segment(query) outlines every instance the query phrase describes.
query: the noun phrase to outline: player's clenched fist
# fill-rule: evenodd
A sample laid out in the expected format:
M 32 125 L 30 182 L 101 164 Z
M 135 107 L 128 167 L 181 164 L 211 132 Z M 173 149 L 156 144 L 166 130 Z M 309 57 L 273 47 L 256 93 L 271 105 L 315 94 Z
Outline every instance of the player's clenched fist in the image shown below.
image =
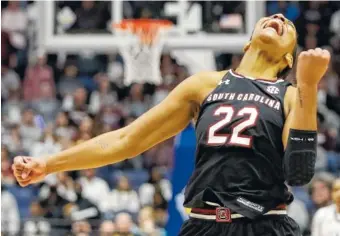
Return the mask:
M 12 166 L 12 169 L 15 177 L 20 185 L 20 186 L 24 187 L 30 184 L 36 183 L 42 180 L 43 180 L 47 173 L 46 168 L 46 163 L 44 159 L 27 157 L 23 156 L 17 156 L 19 157 L 15 157 L 14 162 Z
M 297 70 L 296 75 L 298 84 L 311 85 L 317 85 L 327 70 L 330 59 L 330 54 L 327 50 L 323 50 L 319 48 L 311 49 L 307 51 L 301 52 L 298 58 L 297 65 Z

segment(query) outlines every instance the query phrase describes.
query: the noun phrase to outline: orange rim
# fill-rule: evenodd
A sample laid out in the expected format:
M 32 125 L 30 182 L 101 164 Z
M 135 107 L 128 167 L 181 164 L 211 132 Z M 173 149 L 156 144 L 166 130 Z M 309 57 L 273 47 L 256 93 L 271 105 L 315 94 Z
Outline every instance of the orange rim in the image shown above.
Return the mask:
M 147 45 L 152 44 L 160 29 L 163 28 L 168 28 L 172 26 L 173 24 L 172 22 L 168 20 L 156 19 L 147 19 L 141 18 L 143 19 L 125 19 L 121 21 L 121 22 L 117 24 L 113 24 L 114 28 L 127 31 L 128 30 L 132 33 L 136 35 L 140 38 L 142 43 Z

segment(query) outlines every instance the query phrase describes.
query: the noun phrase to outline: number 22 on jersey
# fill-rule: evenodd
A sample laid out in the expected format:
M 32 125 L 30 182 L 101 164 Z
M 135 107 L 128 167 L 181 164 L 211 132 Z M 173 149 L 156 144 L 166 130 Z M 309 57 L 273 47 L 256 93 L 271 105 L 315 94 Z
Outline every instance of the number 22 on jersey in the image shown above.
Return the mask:
M 240 111 L 235 111 L 234 107 L 229 105 L 222 105 L 215 110 L 213 116 L 224 117 L 215 123 L 209 128 L 208 133 L 208 138 L 207 145 L 222 145 L 227 144 L 235 146 L 250 147 L 252 143 L 252 137 L 240 134 L 246 129 L 255 126 L 258 119 L 259 113 L 257 107 L 245 107 L 239 110 Z M 241 121 L 231 126 L 231 134 L 216 134 L 218 131 L 229 124 L 235 116 L 242 117 Z

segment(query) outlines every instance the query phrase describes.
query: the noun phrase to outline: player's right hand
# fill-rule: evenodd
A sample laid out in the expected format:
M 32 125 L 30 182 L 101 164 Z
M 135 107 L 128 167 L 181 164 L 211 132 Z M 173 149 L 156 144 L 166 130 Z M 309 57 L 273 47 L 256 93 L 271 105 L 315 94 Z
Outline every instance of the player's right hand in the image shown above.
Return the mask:
M 18 182 L 20 186 L 24 187 L 34 183 L 41 182 L 47 174 L 46 162 L 45 159 L 41 158 L 35 158 L 24 156 L 18 156 L 14 158 L 14 162 L 12 166 L 12 168 L 14 175 Z

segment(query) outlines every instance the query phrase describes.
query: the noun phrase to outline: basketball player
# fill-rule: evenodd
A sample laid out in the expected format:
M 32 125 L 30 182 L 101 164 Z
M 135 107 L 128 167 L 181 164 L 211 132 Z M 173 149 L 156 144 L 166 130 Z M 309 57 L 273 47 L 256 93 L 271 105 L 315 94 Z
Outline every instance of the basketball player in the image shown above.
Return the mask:
M 315 213 L 312 224 L 312 231 L 311 229 L 312 236 L 340 236 L 340 177 L 333 182 L 332 191 L 332 197 L 334 204 L 331 205 L 326 207 L 321 208 Z
M 14 173 L 20 185 L 25 186 L 43 180 L 46 175 L 56 172 L 94 168 L 118 162 L 136 156 L 157 144 L 177 134 L 193 120 L 196 124 L 197 148 L 195 170 L 186 188 L 184 206 L 191 208 L 190 219 L 183 224 L 180 235 L 226 235 L 230 236 L 247 235 L 300 235 L 297 224 L 286 215 L 285 206 L 294 199 L 285 184 L 294 185 L 303 185 L 309 182 L 314 173 L 316 146 L 316 137 L 317 87 L 328 66 L 330 55 L 327 51 L 318 48 L 301 53 L 297 62 L 297 88 L 282 79 L 293 66 L 297 40 L 297 34 L 294 25 L 280 14 L 260 19 L 256 25 L 251 40 L 244 48 L 245 54 L 236 71 L 204 72 L 191 76 L 175 88 L 164 101 L 124 128 L 107 133 L 57 154 L 44 158 L 16 157 L 13 166 Z

